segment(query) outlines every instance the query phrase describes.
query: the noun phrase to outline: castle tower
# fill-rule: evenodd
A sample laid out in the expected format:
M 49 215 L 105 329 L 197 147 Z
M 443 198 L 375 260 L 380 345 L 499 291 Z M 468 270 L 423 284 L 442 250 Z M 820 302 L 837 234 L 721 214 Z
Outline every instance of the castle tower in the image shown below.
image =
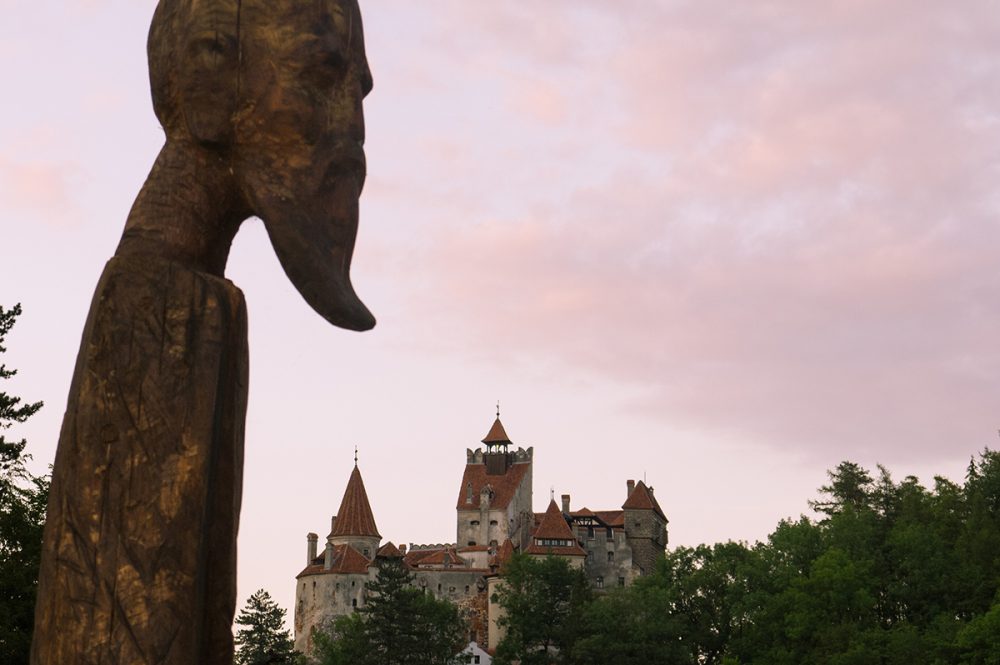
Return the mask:
M 338 512 L 331 521 L 331 531 L 327 538 L 327 543 L 332 546 L 349 545 L 369 560 L 374 559 L 382 537 L 378 532 L 359 468 L 355 465 L 349 480 Z
M 640 567 L 640 574 L 648 574 L 652 572 L 657 559 L 663 555 L 667 545 L 667 520 L 653 493 L 653 489 L 640 480 L 637 484 L 630 479 L 627 483 L 628 495 L 622 507 L 624 514 L 624 523 L 627 540 L 632 549 L 633 562 Z
M 497 413 L 497 417 L 482 442 L 486 449 L 467 450 L 467 462 L 457 502 L 457 546 L 461 548 L 483 546 L 495 548 L 509 538 L 519 547 L 526 545 L 529 531 L 533 523 L 532 502 L 532 463 L 533 449 L 510 451 L 509 447 L 513 445 Z

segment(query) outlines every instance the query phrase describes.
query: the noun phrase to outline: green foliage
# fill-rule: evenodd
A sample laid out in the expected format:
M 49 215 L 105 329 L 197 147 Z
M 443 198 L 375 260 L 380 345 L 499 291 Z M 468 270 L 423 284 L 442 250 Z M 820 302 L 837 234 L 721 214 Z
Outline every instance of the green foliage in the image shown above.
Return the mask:
M 505 614 L 497 623 L 507 632 L 498 646 L 494 662 L 498 665 L 520 662 L 524 665 L 542 665 L 569 662 L 568 656 L 580 635 L 584 611 L 591 599 L 590 587 L 582 570 L 572 568 L 565 559 L 553 557 L 538 559 L 525 555 L 516 555 L 507 563 L 502 583 L 495 594 L 496 601 L 504 608 Z
M 938 477 L 930 490 L 910 476 L 897 483 L 882 466 L 876 478 L 857 464 L 845 462 L 829 473 L 830 482 L 811 505 L 821 514 L 821 520 L 782 521 L 766 541 L 752 546 L 739 543 L 675 548 L 660 561 L 655 571 L 626 589 L 615 590 L 583 604 L 579 631 L 572 631 L 571 649 L 561 662 L 583 665 L 606 663 L 753 665 L 891 665 L 1000 664 L 1000 453 L 986 450 L 971 463 L 963 486 Z
M 42 407 L 42 402 L 23 404 L 20 398 L 0 390 L 0 662 L 13 664 L 27 663 L 32 633 L 42 533 L 48 496 L 49 478 L 31 475 L 24 464 L 31 457 L 25 453 L 26 440 L 8 441 L 4 433 L 16 423 L 22 423 Z M 0 353 L 5 353 L 4 340 L 21 312 L 20 305 L 7 310 L 0 306 Z M 0 363 L 0 381 L 13 377 L 17 372 Z
M 412 586 L 413 577 L 399 558 L 380 559 L 376 579 L 366 584 L 367 597 L 364 606 L 352 614 L 337 618 L 329 630 L 314 632 L 315 654 L 321 665 L 381 665 L 388 663 L 403 665 L 453 665 L 468 662 L 466 656 L 458 655 L 465 645 L 465 626 L 456 606 L 448 601 L 437 599 Z
M 260 589 L 251 596 L 235 621 L 240 627 L 237 632 L 235 641 L 237 648 L 235 659 L 236 665 L 263 665 L 267 664 L 298 665 L 304 662 L 300 654 L 295 651 L 289 631 L 284 628 L 284 619 L 286 611 L 274 602 L 267 591 Z

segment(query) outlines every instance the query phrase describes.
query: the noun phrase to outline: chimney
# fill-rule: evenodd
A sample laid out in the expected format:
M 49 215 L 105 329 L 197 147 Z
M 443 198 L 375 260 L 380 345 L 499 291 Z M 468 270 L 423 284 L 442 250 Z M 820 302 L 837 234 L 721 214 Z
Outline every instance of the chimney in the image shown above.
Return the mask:
M 633 492 L 635 488 L 635 481 L 631 479 L 627 480 L 627 498 L 630 497 Z
M 324 558 L 324 569 L 329 571 L 332 567 L 333 559 L 333 546 L 331 543 L 327 543 Z
M 336 523 L 337 517 L 336 515 L 335 515 L 331 517 L 331 527 L 330 532 L 332 535 Z
M 398 549 L 399 549 L 401 553 L 405 556 L 407 552 L 407 545 L 403 544 L 401 544 Z
M 309 533 L 307 536 L 307 566 L 312 565 L 317 555 L 317 549 L 318 535 L 314 533 Z
M 570 502 L 571 496 L 568 494 L 561 495 L 562 508 L 562 512 L 566 514 L 570 514 Z

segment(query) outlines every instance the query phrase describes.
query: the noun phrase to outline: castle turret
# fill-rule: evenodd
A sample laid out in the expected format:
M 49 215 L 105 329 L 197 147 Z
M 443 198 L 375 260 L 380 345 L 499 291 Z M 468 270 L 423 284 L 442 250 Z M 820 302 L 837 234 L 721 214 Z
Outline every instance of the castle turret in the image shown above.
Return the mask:
M 482 441 L 486 446 L 486 451 L 484 458 L 487 474 L 491 476 L 503 476 L 513 462 L 512 457 L 508 451 L 508 447 L 512 444 L 500 420 L 498 411 L 497 417 L 487 435 Z
M 656 500 L 652 489 L 642 481 L 634 484 L 630 479 L 628 483 L 629 493 L 625 502 L 622 506 L 624 513 L 624 523 L 627 540 L 633 551 L 633 560 L 643 574 L 652 572 L 656 560 L 663 555 L 667 544 L 667 518 Z
M 339 511 L 332 521 L 332 529 L 327 539 L 330 545 L 349 545 L 369 559 L 373 559 L 378 549 L 381 539 L 377 529 L 360 471 L 356 464 L 353 470 L 342 500 Z

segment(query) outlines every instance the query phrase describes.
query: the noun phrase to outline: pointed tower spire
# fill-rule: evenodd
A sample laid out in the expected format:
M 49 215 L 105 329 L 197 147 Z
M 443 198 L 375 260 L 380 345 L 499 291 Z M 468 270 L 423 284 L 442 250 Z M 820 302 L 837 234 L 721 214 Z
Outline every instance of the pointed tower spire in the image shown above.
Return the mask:
M 486 453 L 484 457 L 488 475 L 503 475 L 512 463 L 511 456 L 506 449 L 512 444 L 499 418 L 499 401 L 497 407 L 497 417 L 486 436 L 482 441 L 486 446 Z
M 351 475 L 341 503 L 330 537 L 352 536 L 380 537 L 376 525 L 359 468 L 355 466 Z

